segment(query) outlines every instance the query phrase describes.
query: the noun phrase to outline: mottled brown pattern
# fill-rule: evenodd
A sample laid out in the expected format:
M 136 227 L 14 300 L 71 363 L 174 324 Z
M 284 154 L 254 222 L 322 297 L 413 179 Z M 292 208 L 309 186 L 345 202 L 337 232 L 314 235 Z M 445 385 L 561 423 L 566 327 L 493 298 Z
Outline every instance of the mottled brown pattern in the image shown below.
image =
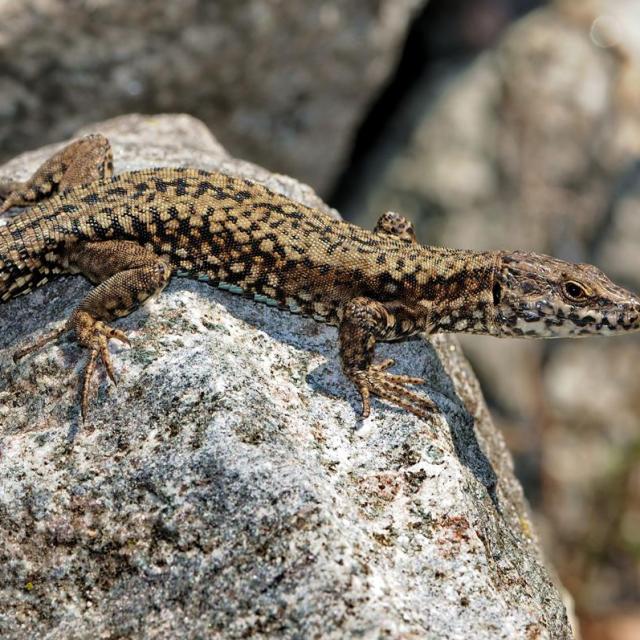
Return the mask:
M 141 170 L 111 177 L 111 150 L 106 139 L 96 134 L 69 145 L 40 168 L 33 177 L 7 196 L 3 208 L 40 202 L 0 229 L 0 303 L 32 290 L 60 273 L 81 273 L 97 284 L 63 328 L 18 352 L 17 357 L 24 356 L 69 329 L 91 351 L 83 382 L 82 409 L 86 415 L 89 383 L 98 358 L 113 375 L 106 345 L 109 338 L 127 341 L 123 333 L 103 323 L 128 314 L 165 286 L 172 274 L 198 278 L 228 290 L 339 326 L 342 367 L 363 398 L 363 416 L 369 413 L 369 395 L 377 395 L 424 417 L 433 406 L 430 400 L 406 388 L 422 380 L 386 372 L 391 362 L 373 363 L 375 342 L 405 339 L 421 331 L 455 331 L 524 336 L 533 334 L 532 309 L 550 308 L 547 325 L 535 326 L 535 335 L 555 335 L 546 326 L 562 317 L 563 334 L 580 334 L 602 322 L 602 313 L 624 315 L 617 328 L 638 328 L 638 299 L 609 282 L 599 271 L 533 254 L 467 251 L 418 245 L 410 222 L 391 211 L 380 218 L 374 233 L 335 219 L 247 180 L 190 168 Z M 565 281 L 589 279 L 580 286 L 599 293 L 597 309 L 594 298 L 568 303 L 562 296 Z M 539 286 L 527 295 L 531 271 L 537 276 Z

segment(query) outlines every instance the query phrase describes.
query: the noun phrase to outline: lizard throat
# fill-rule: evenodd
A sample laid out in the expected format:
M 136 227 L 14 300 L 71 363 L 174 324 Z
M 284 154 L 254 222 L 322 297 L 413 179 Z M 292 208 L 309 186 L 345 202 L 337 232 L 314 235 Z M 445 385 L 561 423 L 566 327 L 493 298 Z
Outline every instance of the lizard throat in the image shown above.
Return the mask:
M 593 308 L 576 309 L 570 305 L 559 305 L 554 308 L 549 303 L 541 302 L 530 308 L 522 308 L 518 310 L 503 308 L 499 311 L 501 329 L 500 335 L 507 337 L 555 338 L 570 337 L 579 337 L 593 335 L 611 335 L 640 330 L 640 317 L 637 309 L 624 305 L 604 312 Z

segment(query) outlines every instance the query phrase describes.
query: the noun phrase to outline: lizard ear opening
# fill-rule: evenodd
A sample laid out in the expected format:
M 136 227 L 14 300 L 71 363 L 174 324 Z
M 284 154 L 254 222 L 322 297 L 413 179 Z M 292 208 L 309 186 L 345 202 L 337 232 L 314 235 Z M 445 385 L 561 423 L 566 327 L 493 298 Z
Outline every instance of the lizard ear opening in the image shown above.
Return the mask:
M 493 302 L 494 306 L 496 306 L 500 303 L 501 299 L 501 296 L 502 292 L 500 283 L 496 280 L 495 280 L 492 288 Z

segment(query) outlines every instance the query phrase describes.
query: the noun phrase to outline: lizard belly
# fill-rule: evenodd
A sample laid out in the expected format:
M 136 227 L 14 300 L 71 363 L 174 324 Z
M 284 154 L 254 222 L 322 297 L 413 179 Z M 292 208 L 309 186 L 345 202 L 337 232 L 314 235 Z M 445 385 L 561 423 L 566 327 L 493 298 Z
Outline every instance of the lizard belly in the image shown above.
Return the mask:
M 285 288 L 279 286 L 274 280 L 269 278 L 269 274 L 257 279 L 247 278 L 235 278 L 227 270 L 217 271 L 195 271 L 179 268 L 175 272 L 176 277 L 188 278 L 197 280 L 231 293 L 249 297 L 257 302 L 287 310 L 292 313 L 313 317 L 316 321 L 337 324 L 341 316 L 341 302 L 333 299 L 330 304 L 320 299 L 313 300 L 313 295 L 295 287 Z

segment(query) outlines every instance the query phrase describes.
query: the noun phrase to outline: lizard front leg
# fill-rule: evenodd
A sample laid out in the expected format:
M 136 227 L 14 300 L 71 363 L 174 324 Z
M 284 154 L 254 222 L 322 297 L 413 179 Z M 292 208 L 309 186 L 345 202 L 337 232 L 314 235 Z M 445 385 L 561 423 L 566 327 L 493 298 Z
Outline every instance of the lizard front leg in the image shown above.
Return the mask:
M 344 374 L 356 385 L 362 400 L 362 417 L 366 418 L 370 412 L 370 396 L 374 395 L 397 405 L 421 417 L 427 417 L 435 406 L 431 400 L 406 388 L 406 385 L 424 384 L 424 379 L 389 373 L 385 370 L 394 365 L 394 360 L 389 359 L 376 364 L 372 364 L 376 341 L 389 339 L 397 335 L 397 319 L 391 307 L 377 301 L 364 297 L 357 297 L 348 302 L 345 307 L 339 329 L 340 352 Z
M 161 291 L 170 279 L 172 271 L 170 265 L 151 251 L 133 242 L 127 241 L 105 241 L 82 244 L 70 252 L 70 262 L 72 267 L 99 284 L 89 293 L 75 310 L 64 326 L 42 337 L 32 344 L 17 351 L 14 355 L 15 361 L 39 349 L 69 330 L 73 331 L 79 344 L 89 350 L 89 357 L 84 371 L 81 398 L 81 409 L 83 421 L 87 414 L 90 385 L 98 360 L 102 361 L 111 380 L 115 382 L 114 371 L 108 351 L 108 340 L 113 339 L 129 344 L 128 338 L 122 331 L 113 328 L 104 322 L 128 315 L 150 297 Z
M 14 206 L 29 206 L 57 192 L 61 192 L 72 187 L 87 184 L 97 180 L 111 177 L 113 173 L 112 152 L 108 140 L 100 134 L 92 134 L 71 143 L 45 161 L 26 182 L 9 182 L 0 184 L 0 198 L 5 198 L 0 208 L 0 214 Z

